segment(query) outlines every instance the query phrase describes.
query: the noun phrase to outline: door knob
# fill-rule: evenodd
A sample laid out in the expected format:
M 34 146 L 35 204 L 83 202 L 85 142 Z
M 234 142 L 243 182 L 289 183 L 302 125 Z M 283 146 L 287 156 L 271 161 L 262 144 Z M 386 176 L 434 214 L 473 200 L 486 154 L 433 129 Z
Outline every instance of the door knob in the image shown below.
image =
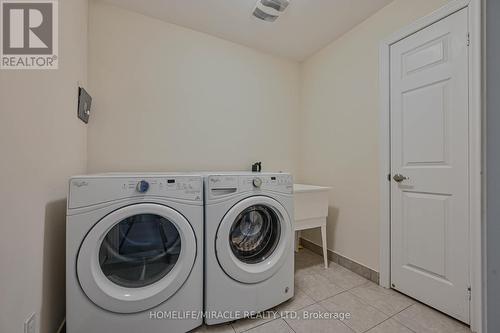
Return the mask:
M 400 174 L 395 174 L 393 177 L 394 181 L 398 182 L 398 183 L 408 179 L 410 178 L 404 176 Z

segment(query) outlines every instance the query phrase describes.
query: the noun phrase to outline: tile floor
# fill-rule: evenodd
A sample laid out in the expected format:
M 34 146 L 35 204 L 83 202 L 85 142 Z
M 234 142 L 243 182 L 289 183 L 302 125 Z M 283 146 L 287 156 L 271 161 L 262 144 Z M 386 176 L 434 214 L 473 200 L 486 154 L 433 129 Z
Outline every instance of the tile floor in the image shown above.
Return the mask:
M 193 331 L 193 333 L 211 332 L 216 333 L 324 333 L 359 333 L 363 332 L 372 333 L 470 333 L 469 328 L 461 323 L 395 291 L 382 288 L 343 267 L 330 261 L 328 270 L 324 268 L 321 257 L 306 249 L 302 249 L 295 257 L 295 298 L 271 310 L 276 315 L 265 318 L 244 319 L 228 324 L 208 327 L 204 326 Z M 307 313 L 350 313 L 351 317 L 342 321 L 338 319 L 303 319 Z M 297 311 L 298 315 L 294 317 L 279 317 L 285 311 Z

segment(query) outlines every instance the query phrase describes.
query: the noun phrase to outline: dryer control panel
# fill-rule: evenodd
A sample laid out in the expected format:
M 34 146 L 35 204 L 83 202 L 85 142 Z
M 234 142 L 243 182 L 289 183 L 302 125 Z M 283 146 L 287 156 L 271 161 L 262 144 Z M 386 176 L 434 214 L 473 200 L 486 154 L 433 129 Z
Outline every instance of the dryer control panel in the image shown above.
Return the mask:
M 240 192 L 249 192 L 249 191 L 258 193 L 264 191 L 269 191 L 287 194 L 293 194 L 293 176 L 287 173 L 249 173 L 247 174 L 241 174 L 213 175 L 208 176 L 206 190 L 208 199 L 215 198 Z
M 150 176 L 146 175 L 133 177 L 129 177 L 117 175 L 112 175 L 104 176 L 91 176 L 75 177 L 70 179 L 69 188 L 68 209 L 77 208 L 89 206 L 122 199 L 137 197 L 159 197 L 202 202 L 203 194 L 203 184 L 201 176 L 184 176 L 160 175 Z

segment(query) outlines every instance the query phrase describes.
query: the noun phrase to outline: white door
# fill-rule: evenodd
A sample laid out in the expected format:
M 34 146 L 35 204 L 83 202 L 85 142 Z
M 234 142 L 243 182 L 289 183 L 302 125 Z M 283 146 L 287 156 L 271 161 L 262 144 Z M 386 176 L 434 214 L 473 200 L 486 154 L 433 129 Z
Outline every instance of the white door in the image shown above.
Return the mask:
M 468 155 L 468 9 L 463 9 L 391 46 L 391 183 L 391 279 L 392 287 L 460 320 L 469 323 L 469 268 Z

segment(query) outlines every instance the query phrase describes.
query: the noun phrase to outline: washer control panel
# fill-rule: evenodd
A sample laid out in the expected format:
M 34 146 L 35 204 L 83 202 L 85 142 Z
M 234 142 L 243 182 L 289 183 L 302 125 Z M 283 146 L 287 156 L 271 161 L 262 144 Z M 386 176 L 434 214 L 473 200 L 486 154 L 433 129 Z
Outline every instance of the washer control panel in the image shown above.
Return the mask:
M 208 198 L 214 198 L 239 192 L 245 192 L 252 191 L 256 192 L 263 191 L 270 191 L 289 194 L 293 193 L 293 179 L 292 175 L 285 173 L 248 173 L 250 174 L 238 175 L 213 175 L 208 177 L 207 186 L 207 190 Z
M 125 198 L 152 196 L 201 202 L 203 198 L 203 182 L 201 176 L 178 176 L 160 175 L 156 176 L 131 177 L 109 176 L 93 176 L 75 177 L 70 180 L 70 185 L 68 203 L 68 208 L 72 208 L 83 207 Z
M 258 189 L 275 191 L 283 193 L 292 193 L 293 189 L 293 177 L 289 174 L 265 174 L 261 175 L 257 174 L 256 175 L 246 176 L 241 176 L 239 180 L 239 185 L 241 190 L 258 190 Z

